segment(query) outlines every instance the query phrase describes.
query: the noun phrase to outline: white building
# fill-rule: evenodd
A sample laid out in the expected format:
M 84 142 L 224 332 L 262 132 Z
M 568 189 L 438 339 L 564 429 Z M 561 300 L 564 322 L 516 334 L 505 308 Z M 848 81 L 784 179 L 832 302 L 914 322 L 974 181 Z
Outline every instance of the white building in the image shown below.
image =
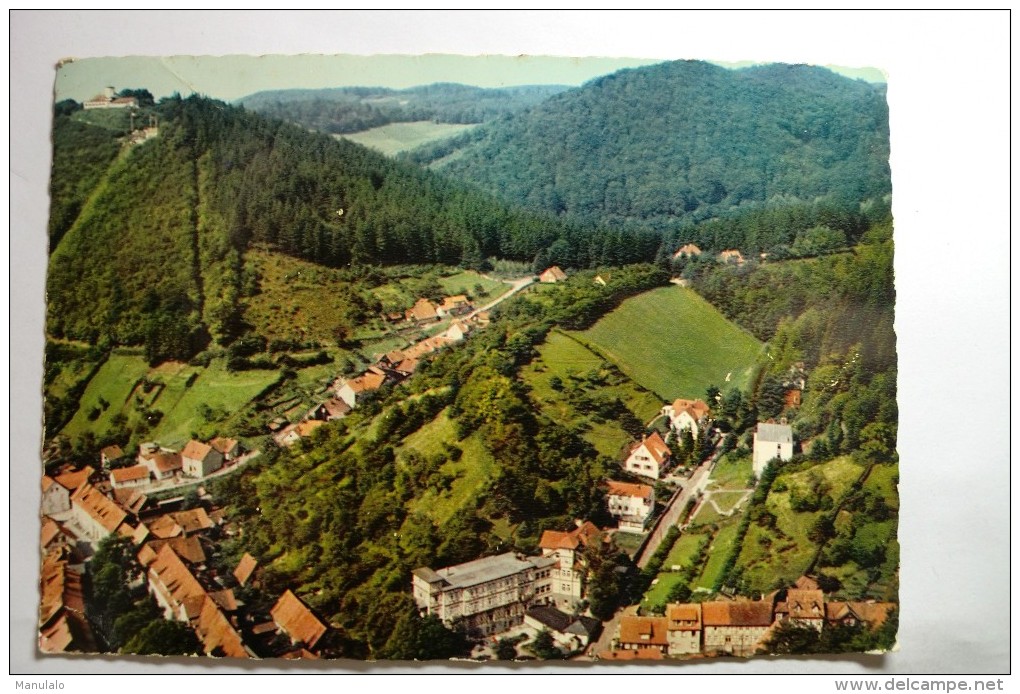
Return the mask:
M 592 522 L 585 522 L 574 530 L 569 532 L 547 530 L 543 532 L 539 545 L 544 557 L 555 560 L 552 576 L 550 603 L 566 611 L 572 611 L 581 600 L 584 593 L 586 567 L 582 554 L 583 548 L 600 537 L 601 532 Z
M 668 466 L 670 458 L 670 450 L 657 431 L 650 434 L 632 448 L 624 464 L 624 468 L 628 471 L 641 476 L 658 480 Z
M 607 484 L 607 502 L 609 513 L 619 521 L 618 526 L 620 530 L 640 533 L 644 531 L 648 519 L 654 510 L 655 502 L 654 488 L 650 485 L 634 484 L 609 480 Z
M 435 615 L 448 625 L 459 621 L 471 635 L 484 636 L 503 632 L 522 624 L 526 608 L 549 592 L 550 580 L 557 560 L 545 557 L 526 557 L 512 553 L 506 553 L 436 570 L 421 566 L 412 572 L 412 585 L 413 597 L 419 609 Z
M 710 410 L 709 406 L 702 400 L 695 400 L 677 399 L 672 404 L 664 406 L 661 413 L 669 418 L 671 428 L 678 434 L 689 429 L 696 440 L 699 436 L 700 428 L 706 423 Z
M 783 461 L 791 460 L 793 453 L 793 443 L 792 428 L 785 424 L 759 423 L 753 437 L 753 474 L 759 478 L 770 461 L 777 458 Z
M 202 478 L 219 469 L 223 466 L 223 455 L 210 445 L 192 439 L 184 448 L 181 454 L 183 471 L 185 475 L 198 478 Z

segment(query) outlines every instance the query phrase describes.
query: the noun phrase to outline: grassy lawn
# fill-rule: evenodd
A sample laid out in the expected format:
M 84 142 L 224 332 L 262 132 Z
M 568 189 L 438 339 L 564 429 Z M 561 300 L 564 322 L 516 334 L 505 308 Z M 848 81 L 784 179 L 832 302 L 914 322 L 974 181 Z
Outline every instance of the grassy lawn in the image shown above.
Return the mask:
M 871 470 L 864 486 L 879 492 L 883 497 L 887 505 L 891 508 L 897 509 L 899 505 L 899 498 L 896 479 L 898 479 L 898 466 L 894 464 L 876 464 Z
M 673 587 L 683 581 L 683 575 L 679 573 L 664 572 L 659 574 L 656 579 L 656 584 L 650 587 L 643 597 L 641 604 L 646 609 L 658 605 L 664 605 L 668 600 L 668 594 Z
M 501 295 L 510 289 L 509 285 L 505 283 L 491 280 L 474 271 L 463 271 L 455 274 L 439 278 L 439 283 L 448 295 L 467 294 L 478 303 L 483 304 Z M 476 296 L 475 285 L 481 285 L 484 296 Z
M 712 472 L 709 489 L 743 489 L 747 487 L 747 483 L 752 474 L 752 458 L 735 458 L 733 452 L 723 457 L 716 465 Z
M 708 386 L 746 388 L 762 345 L 752 336 L 729 321 L 716 309 L 690 289 L 671 286 L 650 291 L 628 299 L 579 336 L 582 340 L 595 346 L 639 384 L 658 394 L 661 399 L 670 401 L 678 397 L 703 398 Z
M 808 490 L 812 476 L 821 475 L 831 487 L 830 494 L 837 503 L 862 472 L 862 467 L 845 456 L 794 473 L 782 474 L 777 477 L 766 500 L 766 508 L 776 519 L 776 526 L 779 532 L 753 524 L 748 529 L 736 566 L 743 569 L 745 579 L 752 590 L 769 591 L 780 582 L 791 583 L 807 569 L 819 546 L 807 536 L 812 526 L 825 511 L 795 511 L 791 506 L 791 495 L 794 489 Z M 787 491 L 775 491 L 778 484 L 780 489 L 785 483 Z
M 376 150 L 387 156 L 393 156 L 404 151 L 408 151 L 431 141 L 448 138 L 477 127 L 477 124 L 458 124 L 436 123 L 429 121 L 414 121 L 416 122 L 393 123 L 359 132 L 336 136 Z
M 711 589 L 722 574 L 727 559 L 736 539 L 740 518 L 739 514 L 719 522 L 719 530 L 713 539 L 708 550 L 708 558 L 700 575 L 694 582 L 694 586 Z
M 149 436 L 169 446 L 182 445 L 190 439 L 191 432 L 201 430 L 207 423 L 201 412 L 204 405 L 212 411 L 214 419 L 224 419 L 243 407 L 280 375 L 277 371 L 263 370 L 240 371 L 232 373 L 227 371 L 223 360 L 214 360 L 209 367 L 203 369 L 191 387 L 183 390 L 175 402 L 164 399 L 175 393 L 177 389 L 168 388 L 155 403 L 155 407 L 164 412 L 164 417 Z
M 661 404 L 654 394 L 642 389 L 617 371 L 601 358 L 563 333 L 552 331 L 538 350 L 539 356 L 521 371 L 521 377 L 532 390 L 532 398 L 549 417 L 567 426 L 578 427 L 584 431 L 583 435 L 601 455 L 615 458 L 633 438 L 612 418 L 603 419 L 592 414 L 582 414 L 571 400 L 570 393 L 575 392 L 584 397 L 619 398 L 637 419 L 644 423 L 656 414 Z M 552 386 L 554 376 L 561 381 L 562 387 L 558 390 Z M 595 381 L 588 381 L 588 375 L 595 377 Z
M 663 568 L 668 570 L 675 565 L 680 566 L 684 566 L 690 564 L 694 559 L 697 553 L 698 548 L 705 537 L 705 533 L 693 531 L 688 531 L 681 534 L 674 545 L 663 564 Z
M 732 511 L 747 497 L 747 493 L 738 491 L 732 492 L 714 492 L 711 497 L 712 500 L 722 513 L 728 514 Z
M 79 409 L 60 433 L 73 438 L 87 431 L 100 435 L 105 433 L 112 427 L 112 419 L 119 413 L 124 412 L 126 416 L 133 412 L 133 406 L 128 402 L 136 381 L 148 373 L 149 367 L 141 356 L 113 354 L 90 381 L 80 401 Z M 98 418 L 92 421 L 88 420 L 88 413 L 95 407 L 100 407 L 100 398 L 109 403 L 109 407 L 101 412 Z

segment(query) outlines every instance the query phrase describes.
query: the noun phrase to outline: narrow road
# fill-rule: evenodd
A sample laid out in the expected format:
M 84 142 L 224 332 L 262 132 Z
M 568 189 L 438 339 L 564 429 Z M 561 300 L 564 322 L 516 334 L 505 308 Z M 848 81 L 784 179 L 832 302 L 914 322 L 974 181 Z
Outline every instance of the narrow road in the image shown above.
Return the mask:
M 467 319 L 473 317 L 483 311 L 487 311 L 534 283 L 536 280 L 534 276 L 527 276 L 517 280 L 509 281 L 511 289 L 491 302 L 481 307 L 474 310 L 467 315 Z
M 711 456 L 697 468 L 686 481 L 682 491 L 674 497 L 658 520 L 651 532 L 653 534 L 636 562 L 639 568 L 644 568 L 661 544 L 670 527 L 676 525 L 688 501 L 693 498 L 707 486 L 710 474 L 719 456 L 722 439 L 719 440 Z

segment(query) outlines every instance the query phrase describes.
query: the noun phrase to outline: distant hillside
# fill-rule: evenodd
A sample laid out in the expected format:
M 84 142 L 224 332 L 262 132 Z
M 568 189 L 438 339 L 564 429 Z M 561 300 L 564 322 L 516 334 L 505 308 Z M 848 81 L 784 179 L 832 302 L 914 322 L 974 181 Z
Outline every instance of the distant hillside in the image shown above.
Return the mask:
M 52 337 L 118 344 L 145 344 L 152 364 L 167 358 L 187 359 L 214 339 L 226 345 L 249 329 L 243 318 L 246 297 L 257 290 L 245 263 L 245 253 L 253 242 L 302 259 L 334 267 L 408 263 L 436 263 L 481 267 L 487 258 L 496 257 L 532 262 L 540 251 L 554 247 L 575 265 L 594 264 L 608 254 L 627 263 L 652 257 L 659 242 L 651 235 L 604 234 L 595 229 L 567 226 L 548 215 L 520 214 L 487 195 L 349 143 L 204 98 L 167 98 L 158 105 L 159 135 L 140 144 L 123 143 L 116 131 L 83 125 L 64 115 L 55 124 L 54 222 L 48 283 L 48 332 Z
M 296 123 L 321 132 L 340 134 L 359 132 L 393 123 L 424 121 L 452 124 L 478 124 L 525 109 L 569 88 L 561 85 L 538 85 L 488 89 L 458 84 L 440 83 L 400 90 L 368 87 L 350 87 L 314 90 L 295 89 L 259 92 L 238 100 L 238 104 L 264 115 Z
M 681 61 L 621 71 L 552 97 L 529 110 L 482 126 L 451 141 L 423 147 L 408 158 L 535 209 L 611 225 L 644 224 L 663 231 L 710 218 L 734 208 L 793 198 L 809 202 L 821 196 L 858 201 L 880 198 L 890 192 L 888 112 L 884 86 L 853 81 L 819 67 L 776 65 L 730 70 L 701 62 Z

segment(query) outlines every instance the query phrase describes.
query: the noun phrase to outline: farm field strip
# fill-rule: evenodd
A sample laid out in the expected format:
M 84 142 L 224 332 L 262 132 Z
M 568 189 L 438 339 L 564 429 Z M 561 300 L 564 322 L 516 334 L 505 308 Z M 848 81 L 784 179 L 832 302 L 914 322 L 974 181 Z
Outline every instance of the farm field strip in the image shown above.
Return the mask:
M 690 289 L 671 286 L 654 290 L 629 298 L 587 330 L 576 334 L 582 341 L 595 347 L 635 381 L 667 401 L 680 397 L 703 397 L 708 386 L 746 388 L 763 344 L 728 320 L 716 309 Z

